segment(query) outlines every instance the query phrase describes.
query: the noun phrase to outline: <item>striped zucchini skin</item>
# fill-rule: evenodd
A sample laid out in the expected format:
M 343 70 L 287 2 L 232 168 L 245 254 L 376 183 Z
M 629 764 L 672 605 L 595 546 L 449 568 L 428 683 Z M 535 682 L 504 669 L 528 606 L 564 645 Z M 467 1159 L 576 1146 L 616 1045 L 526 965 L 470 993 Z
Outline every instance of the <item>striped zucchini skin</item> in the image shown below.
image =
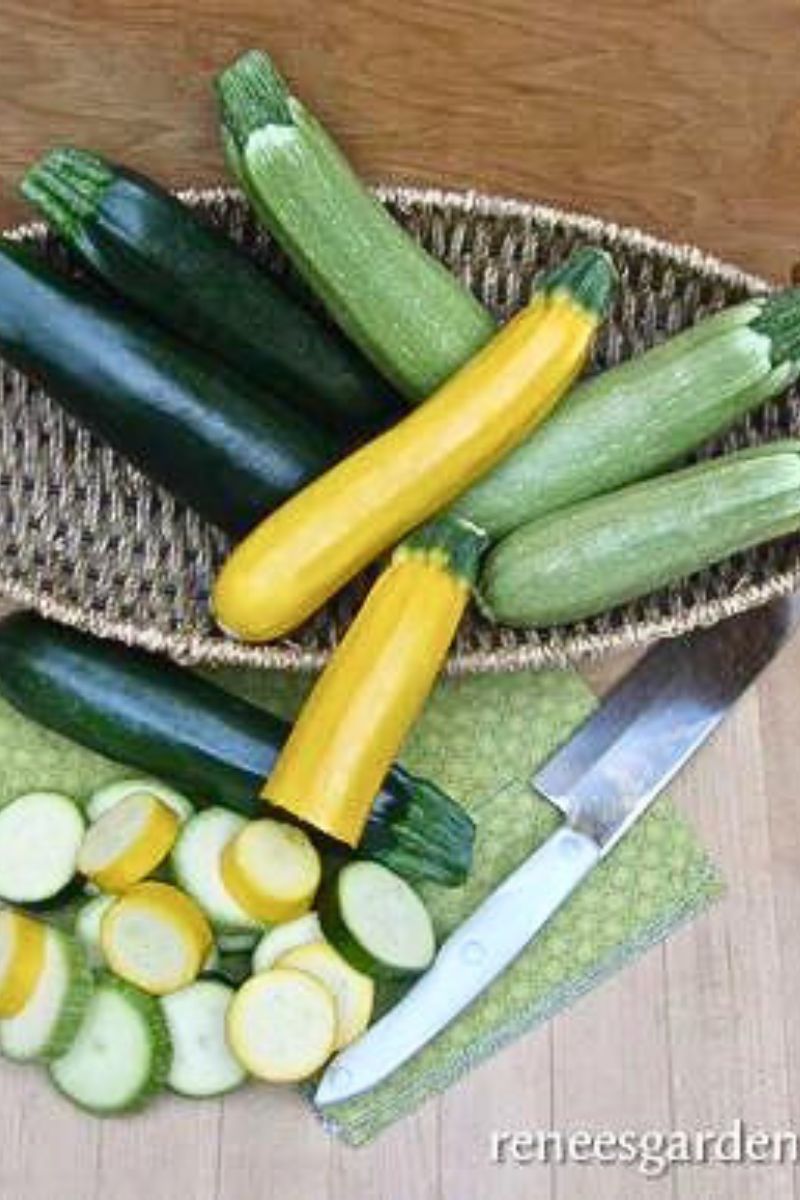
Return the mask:
M 110 286 L 177 335 L 216 355 L 260 388 L 267 386 L 276 396 L 323 423 L 349 435 L 378 430 L 401 415 L 404 407 L 374 368 L 326 321 L 303 306 L 224 236 L 200 221 L 187 206 L 146 178 L 79 149 L 64 148 L 51 151 L 27 172 L 22 184 L 23 194 L 40 209 L 59 234 Z
M 495 327 L 492 317 L 452 275 L 410 238 L 362 184 L 324 129 L 291 93 L 266 54 L 250 50 L 223 72 L 217 80 L 223 140 L 229 165 L 259 216 L 346 333 L 409 400 L 423 400 L 491 337 Z
M 632 360 L 577 385 L 547 423 L 455 502 L 454 511 L 484 528 L 495 539 L 521 525 L 579 501 L 655 475 L 771 397 L 777 396 L 797 378 L 800 359 L 800 290 L 794 289 L 766 299 L 747 301 L 710 318 Z
M 570 507 L 516 529 L 496 546 L 486 561 L 480 583 L 480 605 L 491 620 L 506 625 L 544 627 L 586 618 L 636 598 L 696 572 L 731 555 L 800 529 L 800 442 L 787 441 L 768 444 L 647 481 Z

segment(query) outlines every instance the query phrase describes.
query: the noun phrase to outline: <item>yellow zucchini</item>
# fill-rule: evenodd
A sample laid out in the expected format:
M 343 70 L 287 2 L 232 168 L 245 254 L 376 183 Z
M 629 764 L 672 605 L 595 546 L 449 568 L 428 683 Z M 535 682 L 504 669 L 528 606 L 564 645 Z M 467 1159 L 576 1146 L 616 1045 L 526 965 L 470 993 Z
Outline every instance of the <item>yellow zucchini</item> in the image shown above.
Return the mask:
M 294 629 L 372 559 L 450 502 L 524 438 L 546 416 L 582 368 L 613 286 L 614 270 L 606 254 L 585 247 L 549 278 L 527 309 L 511 320 L 495 338 L 420 407 L 390 430 L 338 464 L 262 522 L 233 552 L 219 574 L 214 591 L 214 610 L 220 626 L 244 640 L 265 641 Z
M 244 1068 L 256 1078 L 273 1083 L 298 1082 L 314 1074 L 326 1061 L 334 1050 L 336 1031 L 336 1011 L 334 999 L 329 989 L 308 973 L 286 968 L 276 968 L 253 976 L 237 991 L 227 1013 L 227 1037 L 232 1051 Z
M 198 976 L 212 946 L 213 939 L 210 927 L 201 909 L 192 899 L 173 886 L 149 881 L 134 886 L 116 901 L 101 920 L 101 945 L 106 961 L 114 973 L 148 993 L 158 995 L 168 994 L 188 985 Z
M 327 988 L 333 997 L 336 1011 L 336 1029 L 334 1050 L 339 1050 L 353 1041 L 366 1029 L 372 1016 L 375 994 L 374 981 L 367 975 L 355 969 L 330 945 L 322 940 L 294 948 L 279 959 L 277 967 L 297 970 L 310 975 Z
M 280 753 L 262 792 L 264 798 L 335 838 L 355 847 L 360 840 L 376 794 L 397 752 L 422 707 L 440 669 L 468 601 L 484 542 L 483 534 L 461 519 L 442 517 L 399 547 L 315 686 Z
M 232 839 L 223 851 L 221 863 L 222 878 L 231 895 L 251 917 L 264 922 L 279 922 L 293 920 L 310 909 L 321 879 L 321 863 L 317 851 L 303 830 L 268 818 L 247 823 Z
M 45 926 L 36 920 L 11 910 L 0 911 L 0 1018 L 5 1019 L 16 1016 L 25 1006 L 36 988 L 44 967 L 45 957 Z
M 156 796 L 146 791 L 137 791 L 127 796 L 105 812 L 86 832 L 78 857 L 78 869 L 101 890 L 113 893 L 123 892 L 150 874 L 168 855 L 177 837 L 179 822 L 176 812 Z

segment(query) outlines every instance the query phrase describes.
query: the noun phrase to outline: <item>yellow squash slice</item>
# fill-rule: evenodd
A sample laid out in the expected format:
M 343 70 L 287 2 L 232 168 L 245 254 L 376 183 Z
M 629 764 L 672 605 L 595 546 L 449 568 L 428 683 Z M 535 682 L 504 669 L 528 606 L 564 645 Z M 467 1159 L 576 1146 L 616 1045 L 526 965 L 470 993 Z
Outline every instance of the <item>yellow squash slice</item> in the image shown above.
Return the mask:
M 168 994 L 188 985 L 197 977 L 212 947 L 211 929 L 199 905 L 176 888 L 159 882 L 145 882 L 136 885 L 117 900 L 103 917 L 101 929 L 101 944 L 106 961 L 113 972 L 146 992 L 156 995 Z
M 252 917 L 265 922 L 279 922 L 293 920 L 311 908 L 321 877 L 321 866 L 318 853 L 306 834 L 294 826 L 269 819 L 248 822 L 228 844 L 222 854 L 222 877 L 230 893 Z
M 86 832 L 78 857 L 78 869 L 104 892 L 123 893 L 151 873 L 168 855 L 176 839 L 180 822 L 174 810 L 156 796 L 145 790 L 131 794 L 107 810 Z
M 251 977 L 239 990 L 228 1008 L 227 1033 L 230 1047 L 244 1068 L 257 1078 L 274 1083 L 299 1081 L 309 1077 L 323 1065 L 334 1050 L 336 1035 L 336 1008 L 334 998 L 324 985 L 307 973 L 290 969 L 276 968 Z
M 42 974 L 45 958 L 45 926 L 36 920 L 14 911 L 5 910 L 0 912 L 0 1018 L 5 1019 L 15 1016 L 22 1010 L 33 993 Z
M 359 1036 L 368 1026 L 374 1006 L 375 986 L 371 978 L 350 966 L 335 949 L 324 941 L 320 941 L 295 948 L 281 958 L 276 966 L 302 971 L 314 977 L 328 989 L 334 998 L 336 1010 L 336 1037 L 334 1049 L 339 1050 Z

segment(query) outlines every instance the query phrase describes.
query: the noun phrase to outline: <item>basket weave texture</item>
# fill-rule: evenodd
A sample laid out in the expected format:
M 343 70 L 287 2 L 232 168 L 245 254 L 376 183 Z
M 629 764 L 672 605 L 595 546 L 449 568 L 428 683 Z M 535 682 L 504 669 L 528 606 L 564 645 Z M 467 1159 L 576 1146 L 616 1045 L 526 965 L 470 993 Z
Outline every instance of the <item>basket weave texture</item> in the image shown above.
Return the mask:
M 213 574 L 227 549 L 227 540 L 78 425 L 35 385 L 0 361 L 0 590 L 8 599 L 33 607 L 50 617 L 106 637 L 164 652 L 182 662 L 306 669 L 322 665 L 347 627 L 369 583 L 360 578 L 292 637 L 264 646 L 243 646 L 217 632 L 207 603 Z M 475 194 L 400 187 L 378 189 L 378 194 L 405 227 L 454 271 L 499 318 L 505 319 L 527 302 L 539 274 L 562 261 L 579 244 L 599 245 L 611 250 L 621 275 L 620 296 L 596 346 L 592 370 L 627 359 L 725 305 L 770 289 L 768 284 L 689 247 L 672 245 L 601 220 L 523 202 Z M 542 631 L 514 631 L 491 627 L 474 609 L 463 624 L 448 664 L 454 672 L 504 671 L 572 662 L 680 634 L 756 606 L 795 589 L 800 581 L 800 538 L 795 537 L 743 554 L 684 582 L 591 620 Z M 233 190 L 210 189 L 181 193 L 184 200 L 275 269 L 285 269 L 279 253 L 256 226 L 242 197 Z M 800 396 L 794 391 L 760 409 L 700 453 L 702 457 L 800 432 Z M 64 251 L 40 224 L 14 230 L 12 236 L 40 244 L 48 256 L 75 270 Z

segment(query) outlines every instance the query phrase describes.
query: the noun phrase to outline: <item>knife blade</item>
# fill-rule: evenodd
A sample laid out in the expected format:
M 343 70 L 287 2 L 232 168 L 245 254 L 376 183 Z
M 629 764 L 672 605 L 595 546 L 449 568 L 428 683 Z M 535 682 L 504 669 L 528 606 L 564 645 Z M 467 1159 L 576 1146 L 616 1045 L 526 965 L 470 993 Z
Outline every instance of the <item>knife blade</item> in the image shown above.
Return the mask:
M 725 715 L 790 637 L 800 617 L 800 596 L 792 596 L 652 649 L 606 698 L 597 711 L 533 777 L 533 787 L 563 811 L 566 822 L 494 890 L 472 915 L 443 943 L 431 968 L 383 1018 L 331 1062 L 318 1087 L 314 1101 L 320 1108 L 344 1101 L 375 1086 L 431 1041 L 502 973 L 629 829 L 723 720 Z

